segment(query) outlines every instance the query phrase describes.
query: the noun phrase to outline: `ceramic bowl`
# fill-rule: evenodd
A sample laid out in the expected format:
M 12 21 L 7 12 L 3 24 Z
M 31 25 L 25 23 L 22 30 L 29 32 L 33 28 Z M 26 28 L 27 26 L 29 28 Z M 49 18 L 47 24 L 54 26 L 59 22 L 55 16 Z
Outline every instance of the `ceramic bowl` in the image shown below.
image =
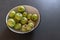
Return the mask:
M 37 28 L 40 21 L 40 14 L 38 10 L 34 7 L 27 5 L 20 5 L 18 6 L 17 6 L 11 9 L 8 13 L 6 17 L 6 24 L 7 22 L 8 16 L 10 12 L 10 11 L 15 10 L 17 13 L 17 8 L 20 6 L 24 6 L 26 11 L 29 13 L 36 13 L 38 16 L 38 20 L 36 21 L 36 25 L 35 26 L 31 31 L 25 32 L 17 31 L 9 27 L 8 28 L 12 31 L 19 34 L 23 34 L 28 33 L 32 31 Z

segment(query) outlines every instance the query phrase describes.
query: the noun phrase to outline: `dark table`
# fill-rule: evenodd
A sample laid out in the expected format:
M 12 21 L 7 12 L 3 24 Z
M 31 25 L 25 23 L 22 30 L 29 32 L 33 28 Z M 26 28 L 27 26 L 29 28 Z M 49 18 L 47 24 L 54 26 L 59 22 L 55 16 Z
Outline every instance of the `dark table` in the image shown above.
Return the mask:
M 0 0 L 0 40 L 60 40 L 60 0 Z M 16 6 L 18 6 L 19 5 L 30 5 L 36 7 L 39 11 L 41 15 L 41 20 L 40 24 L 39 24 L 37 29 L 30 33 L 22 35 L 23 34 L 17 34 L 12 32 L 8 29 L 6 25 L 5 20 L 7 14 L 10 9 Z

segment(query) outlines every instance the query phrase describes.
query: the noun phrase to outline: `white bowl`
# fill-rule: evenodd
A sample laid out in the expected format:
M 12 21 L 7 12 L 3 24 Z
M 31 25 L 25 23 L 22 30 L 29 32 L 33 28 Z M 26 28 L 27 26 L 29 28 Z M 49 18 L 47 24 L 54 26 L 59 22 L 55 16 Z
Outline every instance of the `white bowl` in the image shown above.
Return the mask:
M 37 9 L 31 6 L 27 5 L 20 5 L 15 7 L 9 11 L 6 17 L 6 24 L 7 22 L 8 16 L 10 12 L 10 11 L 15 10 L 17 13 L 17 8 L 20 6 L 24 6 L 27 12 L 30 13 L 36 13 L 38 15 L 38 19 L 35 26 L 32 30 L 27 32 L 23 32 L 17 31 L 9 27 L 8 28 L 12 31 L 16 33 L 23 34 L 28 33 L 32 31 L 36 28 L 37 28 L 40 21 L 40 14 Z

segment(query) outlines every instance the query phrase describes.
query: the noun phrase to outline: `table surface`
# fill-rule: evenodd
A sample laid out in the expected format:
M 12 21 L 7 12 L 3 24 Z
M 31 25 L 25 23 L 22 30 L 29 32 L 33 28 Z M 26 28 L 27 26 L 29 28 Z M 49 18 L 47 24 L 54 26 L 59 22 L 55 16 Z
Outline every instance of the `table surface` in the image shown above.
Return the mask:
M 60 40 L 60 0 L 0 0 L 0 40 Z M 40 24 L 39 24 L 37 29 L 30 33 L 22 35 L 23 34 L 17 34 L 10 31 L 7 27 L 5 22 L 6 16 L 9 10 L 14 7 L 19 5 L 30 5 L 36 7 L 39 11 L 41 15 L 41 20 Z

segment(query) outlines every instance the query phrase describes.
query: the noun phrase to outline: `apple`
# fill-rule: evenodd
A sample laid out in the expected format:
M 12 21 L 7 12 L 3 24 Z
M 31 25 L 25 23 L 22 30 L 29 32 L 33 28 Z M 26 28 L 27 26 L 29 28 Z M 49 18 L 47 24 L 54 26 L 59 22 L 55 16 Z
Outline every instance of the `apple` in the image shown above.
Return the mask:
M 26 27 L 27 31 L 30 31 L 32 29 L 28 24 Z
M 38 19 L 38 15 L 37 14 L 33 14 L 32 16 L 32 20 L 35 21 Z
M 15 11 L 11 11 L 9 14 L 9 17 L 14 17 L 16 13 Z
M 15 19 L 20 20 L 21 20 L 22 16 L 22 14 L 20 13 L 16 13 L 15 18 Z
M 27 16 L 27 12 L 23 12 L 23 16 L 26 17 Z
M 14 27 L 15 26 L 15 22 L 13 18 L 12 20 L 11 18 L 7 20 L 7 25 L 10 27 Z
M 34 27 L 34 23 L 33 22 L 29 22 L 31 23 L 28 23 L 29 28 L 30 27 Z
M 26 29 L 26 25 L 22 25 L 22 29 L 21 30 L 22 32 L 26 32 L 27 30 Z
M 32 14 L 30 12 L 27 16 L 28 19 L 31 19 Z
M 26 17 L 23 17 L 21 21 L 22 24 L 26 24 L 28 20 Z
M 21 24 L 19 23 L 17 23 L 14 28 L 14 29 L 18 30 L 21 29 Z
M 32 20 L 28 20 L 28 23 L 33 22 Z
M 25 10 L 24 6 L 19 6 L 18 9 L 19 12 L 24 12 Z

